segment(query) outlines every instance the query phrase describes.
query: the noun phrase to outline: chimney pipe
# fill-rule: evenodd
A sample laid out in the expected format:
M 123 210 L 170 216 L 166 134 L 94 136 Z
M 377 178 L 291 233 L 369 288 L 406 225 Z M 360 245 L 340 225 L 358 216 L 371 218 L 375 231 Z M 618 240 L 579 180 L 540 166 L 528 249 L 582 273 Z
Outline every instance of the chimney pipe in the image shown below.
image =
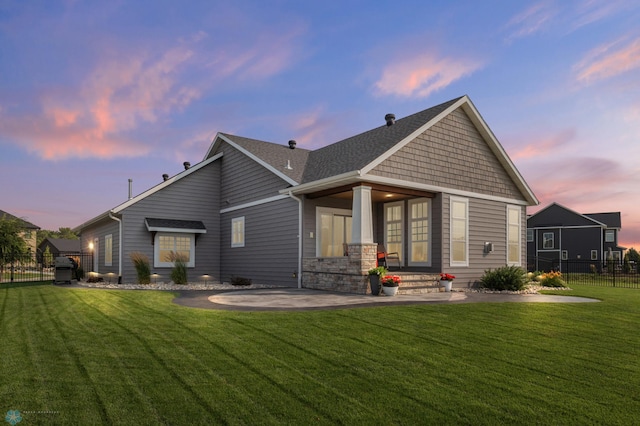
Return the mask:
M 290 149 L 295 149 L 296 145 L 296 141 L 294 140 L 289 140 L 288 144 Z
M 391 113 L 385 115 L 385 119 L 386 123 L 387 126 L 391 126 L 395 123 L 395 119 L 396 119 L 395 115 Z
M 163 181 L 167 181 L 169 177 L 169 175 L 168 174 L 164 174 L 162 175 Z
M 128 198 L 129 200 L 132 199 L 132 180 L 130 177 L 128 180 Z
M 185 170 L 189 169 L 191 165 L 190 162 L 184 162 L 183 165 Z

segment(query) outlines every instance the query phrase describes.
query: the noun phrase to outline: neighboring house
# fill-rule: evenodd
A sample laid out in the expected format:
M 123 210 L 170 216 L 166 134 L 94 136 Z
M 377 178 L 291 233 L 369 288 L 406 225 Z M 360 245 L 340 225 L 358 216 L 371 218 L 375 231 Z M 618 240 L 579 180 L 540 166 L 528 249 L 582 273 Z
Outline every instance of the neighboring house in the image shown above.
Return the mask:
M 41 228 L 21 218 L 15 216 L 0 209 L 0 220 L 15 220 L 19 221 L 22 225 L 23 231 L 21 232 L 21 236 L 25 242 L 27 246 L 28 253 L 32 255 L 36 254 L 37 242 L 37 231 L 41 229 Z
M 396 121 L 391 113 L 382 126 L 316 150 L 297 149 L 294 141 L 282 145 L 221 133 L 217 134 L 202 161 L 170 178 L 166 176 L 158 185 L 73 229 L 81 233 L 82 246 L 95 250 L 95 273 L 118 273 L 122 282 L 134 282 L 137 274 L 129 257 L 131 252 L 147 253 L 154 273 L 167 280 L 172 266 L 168 254 L 172 251 L 186 255 L 190 280 L 227 281 L 233 276 L 249 278 L 256 283 L 285 285 L 363 293 L 367 290 L 366 271 L 376 264 L 376 249 L 378 242 L 399 255 L 402 270 L 425 274 L 451 273 L 457 276 L 454 286 L 473 286 L 488 268 L 526 264 L 526 206 L 537 205 L 537 199 L 468 97 L 464 96 Z
M 625 248 L 618 246 L 618 234 L 621 228 L 621 219 L 620 212 L 580 214 L 557 203 L 553 203 L 527 218 L 527 238 L 528 268 L 532 270 L 547 270 L 559 267 L 559 260 L 580 260 L 601 262 L 610 256 L 616 260 L 622 259 L 622 254 Z
M 80 240 L 62 239 L 51 238 L 47 237 L 38 246 L 39 261 L 47 265 L 51 265 L 56 257 L 63 256 L 67 257 L 70 256 L 78 256 L 82 253 Z

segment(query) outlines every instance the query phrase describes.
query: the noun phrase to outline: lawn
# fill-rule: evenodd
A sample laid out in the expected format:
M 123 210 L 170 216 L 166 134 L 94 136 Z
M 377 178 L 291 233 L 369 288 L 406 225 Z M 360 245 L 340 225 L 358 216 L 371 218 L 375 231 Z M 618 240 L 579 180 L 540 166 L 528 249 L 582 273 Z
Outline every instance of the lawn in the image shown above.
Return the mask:
M 172 292 L 67 289 L 48 285 L 1 285 L 0 290 L 0 359 L 0 414 L 19 409 L 24 424 L 474 424 L 638 424 L 640 417 L 640 290 L 578 286 L 570 294 L 600 298 L 602 303 L 574 304 L 530 304 L 518 303 L 429 305 L 365 308 L 302 312 L 248 312 L 201 310 L 172 305 Z

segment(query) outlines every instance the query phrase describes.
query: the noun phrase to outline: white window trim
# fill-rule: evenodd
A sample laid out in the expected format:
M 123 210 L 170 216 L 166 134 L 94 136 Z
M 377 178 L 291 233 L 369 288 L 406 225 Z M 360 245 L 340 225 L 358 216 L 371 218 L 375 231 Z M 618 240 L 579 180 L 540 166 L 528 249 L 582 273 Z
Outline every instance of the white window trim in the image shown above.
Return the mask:
M 107 234 L 104 238 L 105 255 L 104 262 L 105 266 L 112 266 L 113 256 L 113 238 L 112 234 Z
M 344 209 L 323 207 L 316 207 L 316 257 L 321 257 L 322 250 L 321 241 L 322 229 L 321 216 L 323 213 L 328 214 L 344 216 L 352 217 L 352 210 L 348 209 Z
M 160 248 L 159 240 L 160 236 L 170 236 L 177 237 L 175 236 L 185 237 L 185 236 L 190 238 L 190 258 L 186 265 L 187 267 L 191 268 L 195 267 L 195 234 L 191 233 L 160 232 L 156 232 L 154 239 L 154 268 L 171 267 L 175 266 L 173 262 L 162 262 L 159 260 Z
M 507 228 L 506 233 L 507 237 L 506 244 L 507 249 L 506 252 L 506 260 L 507 265 L 512 266 L 521 266 L 522 262 L 522 240 L 521 236 L 522 222 L 521 215 L 523 210 L 518 206 L 508 205 L 506 209 L 506 226 Z M 518 215 L 517 245 L 518 249 L 518 259 L 516 262 L 510 261 L 509 257 L 510 249 L 510 238 L 509 229 L 510 231 L 509 215 L 510 211 L 517 211 Z
M 240 217 L 236 217 L 231 220 L 231 247 L 233 248 L 244 247 L 246 238 L 245 235 L 246 228 L 245 227 L 245 215 Z M 241 241 L 234 241 L 234 237 L 235 229 L 236 224 L 241 224 Z
M 561 253 L 561 260 L 568 260 L 568 250 L 562 250 Z
M 460 197 L 451 196 L 449 202 L 449 217 L 450 221 L 449 234 L 449 242 L 450 266 L 468 267 L 469 265 L 469 199 Z M 453 256 L 453 202 L 459 202 L 465 204 L 465 261 L 454 261 Z
M 551 250 L 555 249 L 555 234 L 552 232 L 545 232 L 544 231 L 542 240 L 543 244 L 542 249 L 545 250 Z M 551 235 L 551 247 L 545 247 L 545 241 L 546 243 L 545 235 Z
M 598 250 L 591 250 L 591 253 L 590 260 L 595 261 L 599 260 L 598 259 Z
M 418 198 L 409 200 L 408 205 L 408 227 L 409 231 L 407 235 L 408 241 L 408 266 L 432 266 L 432 224 L 431 220 L 432 214 L 432 206 L 431 199 L 427 198 Z M 411 232 L 412 220 L 411 215 L 412 205 L 418 203 L 422 203 L 427 202 L 427 225 L 428 229 L 427 236 L 427 262 L 412 262 L 412 249 Z
M 404 267 L 404 248 L 406 244 L 405 233 L 405 216 L 404 201 L 399 201 L 397 202 L 384 203 L 384 245 L 386 251 L 390 252 L 388 239 L 387 238 L 387 225 L 388 221 L 387 216 L 387 207 L 400 206 L 401 212 L 401 217 L 400 222 L 401 228 L 400 232 L 401 238 L 401 243 L 402 251 L 399 255 L 400 259 L 400 265 Z
M 605 230 L 605 240 L 604 238 L 605 243 L 614 243 L 615 241 L 615 230 Z M 608 238 L 608 236 L 611 236 L 611 239 Z
M 527 242 L 534 242 L 534 237 L 535 233 L 534 229 L 530 228 L 528 229 L 527 230 Z

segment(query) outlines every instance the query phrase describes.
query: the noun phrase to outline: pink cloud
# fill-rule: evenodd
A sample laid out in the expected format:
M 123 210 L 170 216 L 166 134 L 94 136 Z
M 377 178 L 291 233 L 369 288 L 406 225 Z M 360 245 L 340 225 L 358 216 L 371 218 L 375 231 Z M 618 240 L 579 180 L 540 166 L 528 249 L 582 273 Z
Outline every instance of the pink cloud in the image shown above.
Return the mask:
M 509 156 L 514 160 L 525 160 L 543 157 L 547 157 L 551 155 L 561 147 L 565 145 L 576 138 L 576 128 L 569 128 L 563 130 L 556 134 L 545 136 L 530 138 L 531 140 L 524 142 L 524 145 L 512 151 L 513 153 Z
M 588 53 L 583 60 L 574 66 L 576 73 L 576 78 L 579 82 L 587 84 L 597 81 L 606 79 L 636 69 L 640 68 L 640 38 L 629 41 L 618 40 L 611 43 L 600 45 Z
M 409 97 L 427 97 L 431 94 L 446 87 L 455 81 L 471 74 L 482 67 L 482 63 L 477 60 L 460 55 L 450 56 L 442 56 L 433 51 L 413 56 L 406 59 L 395 60 L 385 67 L 380 78 L 375 84 L 376 91 L 382 95 L 395 95 Z
M 552 7 L 549 1 L 543 1 L 532 5 L 520 13 L 511 18 L 506 25 L 506 29 L 511 32 L 507 38 L 508 42 L 514 39 L 529 36 L 542 30 L 557 13 Z

